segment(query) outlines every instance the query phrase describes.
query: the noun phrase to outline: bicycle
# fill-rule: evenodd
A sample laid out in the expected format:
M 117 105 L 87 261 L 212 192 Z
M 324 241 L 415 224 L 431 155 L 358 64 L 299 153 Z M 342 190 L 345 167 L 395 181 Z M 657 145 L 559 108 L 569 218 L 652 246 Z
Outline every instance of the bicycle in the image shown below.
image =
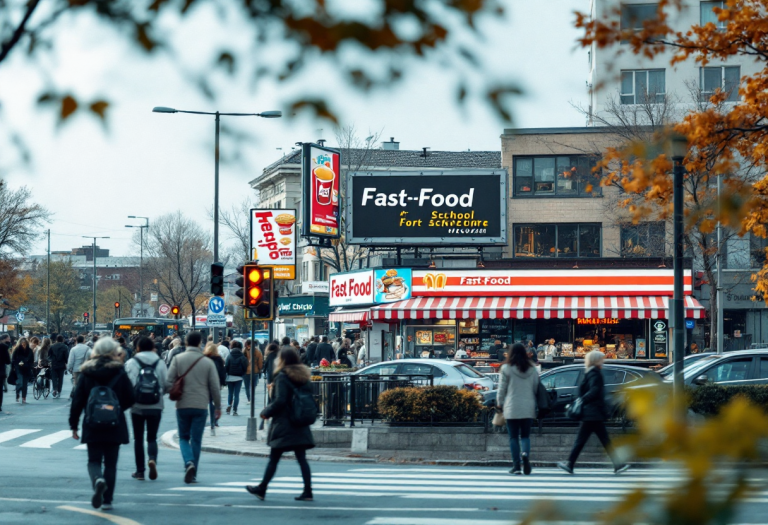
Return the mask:
M 50 392 L 50 383 L 49 368 L 41 368 L 35 379 L 33 386 L 33 395 L 36 400 L 39 400 L 42 395 L 46 400 Z

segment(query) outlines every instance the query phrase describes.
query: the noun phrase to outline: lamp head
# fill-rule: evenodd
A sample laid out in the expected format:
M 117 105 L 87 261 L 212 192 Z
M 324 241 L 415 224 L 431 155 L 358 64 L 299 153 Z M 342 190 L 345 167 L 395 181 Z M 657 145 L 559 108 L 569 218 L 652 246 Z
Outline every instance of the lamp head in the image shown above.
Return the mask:
M 687 155 L 689 150 L 689 146 L 688 141 L 686 136 L 678 133 L 674 133 L 669 137 L 670 145 L 670 152 L 673 158 L 682 158 Z
M 259 113 L 257 115 L 263 118 L 278 118 L 282 117 L 282 111 L 276 110 L 272 111 L 268 111 Z
M 152 111 L 158 113 L 176 113 L 177 111 L 176 109 L 168 107 L 160 106 L 156 106 L 158 107 L 154 107 Z

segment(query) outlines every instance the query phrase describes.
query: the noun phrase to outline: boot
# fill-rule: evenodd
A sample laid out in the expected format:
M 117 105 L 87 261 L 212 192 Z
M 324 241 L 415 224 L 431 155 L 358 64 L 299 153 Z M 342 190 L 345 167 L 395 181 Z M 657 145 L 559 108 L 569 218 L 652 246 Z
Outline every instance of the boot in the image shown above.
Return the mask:
M 301 495 L 295 498 L 296 501 L 313 501 L 313 497 L 311 488 L 305 488 Z
M 559 462 L 557 463 L 557 467 L 565 471 L 570 474 L 574 473 L 573 467 L 575 466 L 569 461 L 566 462 Z
M 532 471 L 532 470 L 528 454 L 523 452 L 522 457 L 523 469 L 523 473 L 526 475 L 530 475 Z
M 255 496 L 264 502 L 266 490 L 261 485 L 255 486 L 249 485 L 245 487 L 249 493 Z
M 522 471 L 521 466 L 519 461 L 515 461 L 513 464 L 513 468 L 508 472 L 513 475 L 521 475 Z

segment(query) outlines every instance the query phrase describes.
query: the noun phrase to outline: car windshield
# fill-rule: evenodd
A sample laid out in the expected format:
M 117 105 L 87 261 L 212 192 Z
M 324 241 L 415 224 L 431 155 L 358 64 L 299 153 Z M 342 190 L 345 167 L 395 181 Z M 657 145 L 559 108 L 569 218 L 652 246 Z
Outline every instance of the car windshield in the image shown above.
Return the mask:
M 460 372 L 460 373 L 468 377 L 473 378 L 480 378 L 485 377 L 473 368 L 465 364 L 461 364 L 454 367 Z
M 699 370 L 710 365 L 714 361 L 722 359 L 723 355 L 711 355 L 697 360 L 694 364 L 689 367 L 684 368 L 684 378 L 687 379 L 691 377 L 695 377 L 699 374 Z M 673 380 L 673 374 L 670 373 L 664 380 Z
M 703 359 L 714 356 L 706 355 L 697 356 L 693 355 L 685 358 L 683 362 L 684 370 L 690 367 L 700 363 Z M 670 364 L 658 371 L 658 374 L 663 377 L 668 377 L 673 373 L 674 369 L 674 364 Z

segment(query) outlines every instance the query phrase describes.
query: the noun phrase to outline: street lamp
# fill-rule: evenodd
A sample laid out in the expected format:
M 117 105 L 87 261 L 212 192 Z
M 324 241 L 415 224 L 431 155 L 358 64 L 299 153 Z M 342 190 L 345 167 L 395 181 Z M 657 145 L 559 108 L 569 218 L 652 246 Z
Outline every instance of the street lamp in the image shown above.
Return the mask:
M 91 315 L 92 323 L 92 331 L 96 331 L 95 330 L 97 315 L 96 311 L 97 309 L 96 293 L 97 291 L 97 276 L 96 253 L 96 239 L 109 239 L 109 236 L 100 237 L 84 236 L 81 237 L 85 238 L 93 239 L 92 249 L 93 263 L 93 293 L 92 316 Z
M 210 115 L 215 116 L 215 152 L 214 197 L 214 224 L 213 255 L 214 263 L 219 262 L 218 249 L 219 215 L 219 146 L 220 124 L 220 116 L 254 116 L 264 118 L 278 118 L 282 116 L 282 111 L 267 111 L 259 113 L 237 113 L 209 112 L 178 110 L 174 108 L 158 106 L 151 110 L 156 113 L 181 113 L 201 115 Z M 214 329 L 214 341 L 218 341 L 218 329 Z
M 133 225 L 125 225 L 129 228 L 140 228 L 140 280 L 139 301 L 140 307 L 139 316 L 143 316 L 145 315 L 143 299 L 143 235 L 144 229 L 148 229 L 149 225 L 149 220 L 147 217 L 137 216 L 128 216 L 128 218 L 137 219 L 144 219 L 146 224 L 137 226 Z
M 684 346 L 685 325 L 684 316 L 684 295 L 683 272 L 684 237 L 683 182 L 684 170 L 683 161 L 689 150 L 687 138 L 683 135 L 673 134 L 670 138 L 670 151 L 673 162 L 673 225 L 674 253 L 673 257 L 674 279 L 673 299 L 671 304 L 673 337 L 673 343 L 672 347 L 674 363 L 674 391 L 677 401 L 681 402 L 683 394 Z

